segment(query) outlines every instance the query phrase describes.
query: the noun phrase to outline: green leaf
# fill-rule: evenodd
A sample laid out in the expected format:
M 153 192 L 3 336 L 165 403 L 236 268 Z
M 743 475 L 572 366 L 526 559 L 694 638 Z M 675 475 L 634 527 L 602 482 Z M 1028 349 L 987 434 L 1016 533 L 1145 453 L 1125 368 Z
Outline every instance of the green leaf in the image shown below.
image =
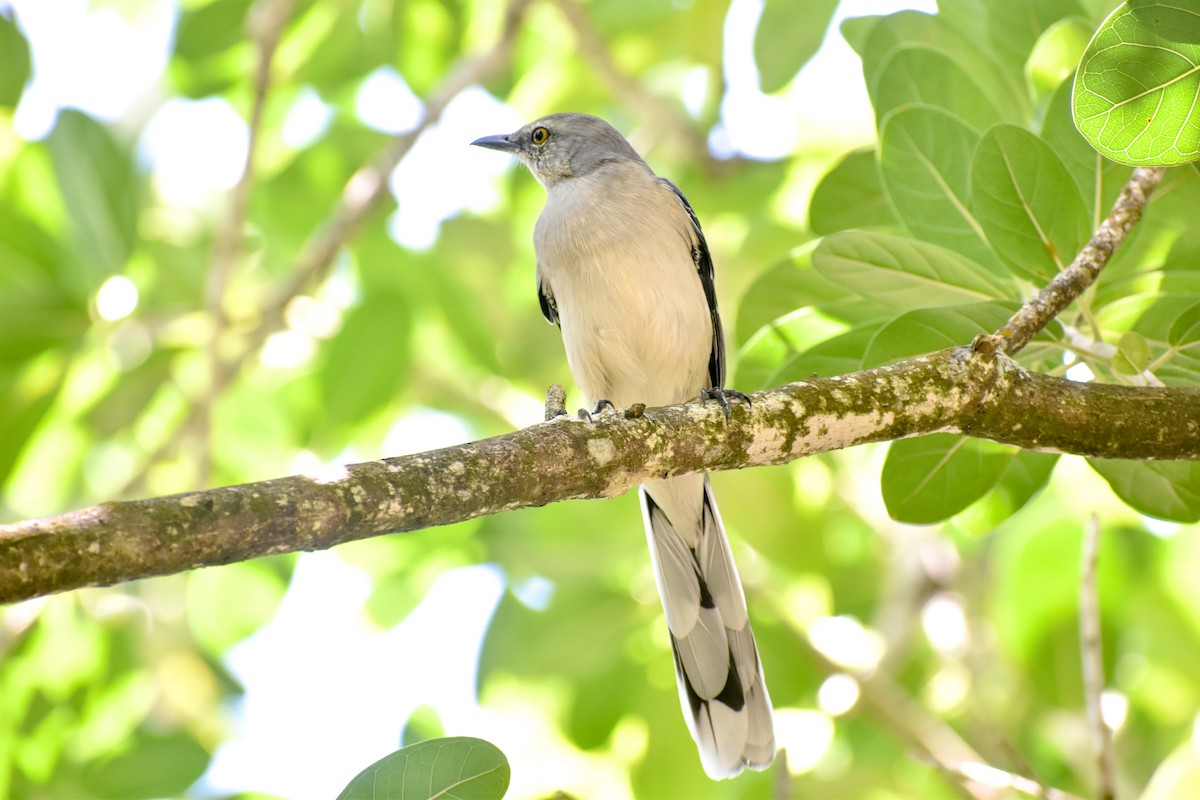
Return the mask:
M 1146 370 L 1149 365 L 1151 354 L 1149 345 L 1145 337 L 1133 330 L 1122 335 L 1117 344 L 1117 351 L 1114 355 L 1112 362 L 1115 370 L 1120 373 L 1128 375 L 1138 374 Z
M 132 425 L 150 404 L 152 399 L 160 389 L 170 384 L 170 374 L 174 352 L 165 348 L 153 351 L 145 361 L 122 374 L 97 400 L 95 404 L 83 414 L 82 419 L 89 429 L 102 436 L 112 436 Z
M 387 26 L 342 25 L 341 15 L 336 6 L 316 3 L 306 20 L 309 24 L 307 31 L 311 39 L 306 59 L 294 75 L 297 81 L 311 85 L 324 96 L 335 96 L 339 90 L 387 62 L 396 49 Z
M 0 487 L 5 486 L 11 473 L 29 441 L 58 396 L 67 368 L 66 359 L 57 353 L 49 353 L 29 361 L 14 369 L 0 368 L 0 397 L 4 397 L 4 413 L 0 415 Z
M 1169 344 L 1175 347 L 1182 347 L 1200 342 L 1200 303 L 1196 303 L 1181 314 L 1171 326 L 1167 340 Z
M 120 146 L 103 126 L 93 119 L 73 109 L 60 112 L 58 120 L 48 139 L 58 185 L 75 226 L 78 241 L 79 263 L 83 270 L 79 288 L 88 293 L 105 277 L 124 264 L 135 242 L 139 191 L 129 150 Z
M 423 742 L 445 737 L 444 726 L 436 710 L 432 706 L 422 705 L 414 709 L 405 722 L 402 730 L 401 741 L 404 746 L 410 746 Z
M 956 517 L 955 523 L 958 527 L 980 536 L 990 533 L 1006 520 L 1019 511 L 1048 483 L 1054 468 L 1060 458 L 1058 454 L 1021 450 L 1005 469 L 1000 478 L 986 496 Z
M 1177 165 L 1200 159 L 1200 109 L 1195 102 L 1200 88 L 1200 8 L 1181 3 L 1156 0 L 1128 0 L 1098 28 L 1083 57 L 1074 85 L 1074 119 L 1080 131 L 1100 153 L 1118 162 L 1133 165 Z
M 796 249 L 789 258 L 764 271 L 746 291 L 739 303 L 736 316 L 737 324 L 735 339 L 739 342 L 746 342 L 763 327 L 801 308 L 814 304 L 815 299 L 808 279 L 814 275 L 811 266 L 812 245 L 805 245 Z
M 778 385 L 781 381 L 779 374 L 780 368 L 811 347 L 840 334 L 846 326 L 832 321 L 812 308 L 805 308 L 772 322 L 758 331 L 739 354 L 736 385 L 746 392 Z
M 1086 16 L 1076 0 L 985 0 L 988 7 L 987 32 L 993 47 L 1003 61 L 1016 69 L 1022 69 L 1040 35 L 1058 20 L 1073 16 Z
M 815 375 L 841 375 L 863 367 L 863 354 L 882 323 L 866 323 L 841 333 L 818 313 L 798 313 L 792 317 L 777 321 L 761 330 L 738 355 L 737 386 L 744 391 L 752 391 L 808 379 Z
M 393 14 L 395 40 L 405 45 L 398 48 L 396 66 L 412 90 L 419 96 L 427 94 L 445 74 L 458 51 L 458 24 L 454 16 L 459 6 L 434 0 L 416 0 L 399 4 Z M 543 63 L 546 57 L 544 52 L 536 51 Z
M 1190 327 L 1191 310 L 1198 300 L 1197 294 L 1176 294 L 1167 292 L 1153 293 L 1148 292 L 1137 297 L 1144 301 L 1139 314 L 1137 302 L 1130 302 L 1131 307 L 1138 316 L 1134 324 L 1130 329 L 1155 342 L 1169 342 L 1173 331 L 1178 335 L 1185 335 Z M 1103 310 L 1107 319 L 1120 320 L 1120 315 L 1107 316 L 1108 307 Z M 1113 326 L 1117 330 L 1124 330 L 1119 323 Z M 1118 308 L 1121 303 L 1115 302 L 1111 305 Z
M 813 241 L 795 249 L 790 258 L 765 271 L 746 292 L 738 308 L 735 340 L 748 344 L 764 327 L 776 322 L 791 320 L 797 312 L 803 309 L 818 309 L 825 317 L 838 320 L 851 325 L 891 315 L 891 309 L 881 309 L 879 304 L 848 290 L 839 277 L 827 278 L 812 268 L 811 257 L 817 243 Z
M 1200 521 L 1200 463 L 1185 461 L 1139 461 L 1092 458 L 1088 462 L 1109 484 L 1115 494 L 1130 507 L 1143 514 L 1163 519 L 1188 523 Z
M 1200 797 L 1200 754 L 1197 750 L 1192 736 L 1187 736 L 1157 768 L 1140 796 L 1139 800 L 1179 800 L 1177 798 Z
M 790 0 L 767 0 L 755 34 L 754 45 L 755 59 L 759 72 L 762 91 L 769 93 L 783 88 L 815 53 L 820 46 L 832 16 L 838 5 L 838 0 L 815 0 L 798 4 Z
M 208 654 L 218 657 L 225 655 L 230 648 L 258 630 L 274 616 L 288 585 L 266 558 L 232 564 L 219 569 L 193 571 L 187 574 L 187 612 L 191 633 Z
M 843 157 L 819 182 L 813 192 L 809 208 L 809 226 L 815 234 L 824 235 L 848 229 L 879 227 L 896 224 L 896 219 L 883 192 L 875 148 L 871 147 L 852 151 Z
M 914 439 L 901 440 L 891 443 L 882 471 L 881 483 L 884 502 L 890 515 L 898 521 L 916 524 L 926 524 L 942 521 L 961 511 L 981 497 L 995 485 L 1018 451 L 1014 448 L 987 441 L 948 434 L 935 434 Z
M 847 289 L 881 304 L 885 309 L 900 310 L 962 304 L 1003 298 L 1010 295 L 1012 288 L 1003 280 L 966 258 L 936 245 L 882 233 L 855 231 L 835 234 L 824 239 L 813 252 L 812 263 L 817 272 Z
M 903 314 L 890 321 L 878 331 L 863 357 L 863 368 L 869 368 L 912 356 L 925 354 L 949 347 L 968 345 L 978 334 L 993 332 L 1003 325 L 1017 308 L 1015 303 L 990 302 L 938 308 L 922 309 Z
M 510 782 L 510 768 L 504 755 L 493 744 L 466 736 L 430 740 L 403 748 L 372 764 L 356 776 L 338 796 L 338 800 L 428 800 L 434 798 L 454 798 L 458 800 L 498 800 L 504 796 Z
M 320 387 L 329 419 L 338 424 L 354 423 L 365 418 L 391 400 L 401 388 L 408 371 L 409 340 L 412 321 L 407 301 L 399 293 L 377 291 L 347 313 L 341 330 L 329 343 L 319 375 Z
M 991 129 L 979 143 L 972 165 L 972 206 L 993 248 L 1019 275 L 1039 281 L 1052 277 L 1071 261 L 1090 235 L 1089 219 L 1075 182 L 1053 150 L 1034 134 L 1018 126 L 1002 125 Z
M 1088 17 L 1098 23 L 1110 15 L 1118 6 L 1122 5 L 1123 0 L 1079 0 L 1087 13 Z
M 1166 337 L 1171 350 L 1170 357 L 1166 363 L 1155 368 L 1155 375 L 1168 385 L 1200 385 L 1200 301 L 1183 310 L 1176 316 Z
M 849 17 L 843 20 L 839 28 L 840 34 L 860 58 L 869 52 L 867 42 L 869 35 L 876 25 L 885 18 L 876 14 L 857 17 Z
M 469 737 L 449 737 L 429 740 L 405 747 L 372 764 L 356 776 L 338 796 L 338 800 L 419 800 L 435 798 L 454 798 L 458 800 L 498 800 L 504 796 L 510 781 L 510 768 L 502 752 L 489 742 Z
M 986 39 L 987 29 L 987 21 L 986 4 L 984 0 L 938 0 L 937 4 L 938 12 L 938 18 L 960 33 L 974 41 L 982 41 Z
M 876 98 L 876 85 L 886 77 L 885 65 L 898 50 L 922 44 L 948 57 L 955 65 L 955 72 L 971 75 L 971 82 L 979 84 L 987 96 L 987 102 L 1004 114 L 1008 121 L 1022 121 L 1029 110 L 1025 87 L 1017 81 L 1018 76 L 1003 74 L 991 53 L 979 46 L 978 39 L 963 34 L 958 28 L 947 23 L 941 16 L 906 10 L 886 16 L 870 27 L 863 48 L 859 51 L 863 61 L 863 72 L 869 94 Z M 877 121 L 884 116 L 877 108 Z M 953 91 L 953 87 L 945 87 L 942 91 Z
M 1093 229 L 1099 226 L 1100 222 L 1113 206 L 1121 189 L 1131 174 L 1131 168 L 1102 157 L 1083 137 L 1075 126 L 1072 116 L 1072 81 L 1066 81 L 1060 85 L 1051 98 L 1044 120 L 1041 137 L 1057 154 L 1074 179 L 1084 202 Z
M 6 205 L 0 205 L 0 273 L 0 365 L 16 366 L 46 350 L 76 343 L 91 324 L 82 291 L 70 291 L 70 260 L 51 235 L 39 225 Z
M 880 328 L 880 323 L 869 323 L 823 341 L 784 361 L 773 375 L 767 385 L 774 386 L 808 379 L 814 376 L 829 377 L 846 374 L 860 370 L 863 363 L 863 355 Z
M 175 54 L 185 59 L 196 60 L 207 58 L 245 41 L 247 16 L 253 0 L 214 0 L 198 6 L 185 9 L 181 14 L 175 31 L 174 40 Z
M 1025 66 L 1025 72 L 1028 82 L 1039 98 L 1048 96 L 1073 74 L 1091 36 L 1092 27 L 1084 18 L 1073 17 L 1057 21 L 1044 31 L 1038 39 Z
M 911 104 L 925 104 L 940 108 L 957 115 L 973 128 L 981 131 L 1004 120 L 1003 116 L 993 102 L 990 94 L 967 69 L 942 50 L 924 44 L 909 44 L 894 49 L 891 55 L 881 64 L 878 79 L 869 86 L 877 120 L 881 120 L 891 111 Z
M 0 12 L 0 107 L 15 108 L 31 75 L 31 64 L 29 46 L 21 32 L 10 18 Z
M 184 795 L 189 786 L 202 776 L 209 764 L 210 754 L 191 736 L 181 731 L 163 734 L 140 734 L 132 741 L 124 743 L 128 746 L 122 753 L 107 760 L 88 765 L 83 777 L 93 796 L 126 798 L 135 800 Z
M 979 134 L 962 120 L 946 111 L 933 107 L 920 105 L 898 109 L 882 122 L 880 134 L 880 163 L 884 186 L 892 209 L 916 238 L 944 246 L 983 263 L 996 263 L 982 227 L 970 207 L 970 169 L 972 157 L 979 140 Z

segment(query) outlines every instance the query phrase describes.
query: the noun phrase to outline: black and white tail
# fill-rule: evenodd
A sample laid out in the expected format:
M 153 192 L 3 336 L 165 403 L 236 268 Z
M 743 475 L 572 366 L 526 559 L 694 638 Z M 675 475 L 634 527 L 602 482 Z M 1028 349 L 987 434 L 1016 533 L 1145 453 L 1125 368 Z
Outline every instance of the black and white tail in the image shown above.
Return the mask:
M 771 705 L 747 612 L 743 591 L 707 476 L 697 475 L 647 483 L 639 491 L 657 584 L 670 631 L 682 708 L 707 774 L 714 779 L 732 778 L 746 767 L 762 770 L 773 760 L 775 748 Z

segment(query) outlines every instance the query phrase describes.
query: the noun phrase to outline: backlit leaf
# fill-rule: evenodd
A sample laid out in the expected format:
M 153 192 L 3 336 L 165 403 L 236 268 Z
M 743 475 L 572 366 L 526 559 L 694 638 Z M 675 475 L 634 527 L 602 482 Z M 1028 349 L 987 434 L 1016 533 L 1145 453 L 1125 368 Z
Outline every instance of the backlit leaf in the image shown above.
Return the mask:
M 1083 57 L 1074 85 L 1074 119 L 1081 132 L 1096 149 L 1111 159 L 1130 165 L 1176 165 L 1200 159 L 1200 109 L 1195 102 L 1200 89 L 1200 8 L 1191 4 L 1156 0 L 1130 0 L 1115 11 L 1098 29 Z

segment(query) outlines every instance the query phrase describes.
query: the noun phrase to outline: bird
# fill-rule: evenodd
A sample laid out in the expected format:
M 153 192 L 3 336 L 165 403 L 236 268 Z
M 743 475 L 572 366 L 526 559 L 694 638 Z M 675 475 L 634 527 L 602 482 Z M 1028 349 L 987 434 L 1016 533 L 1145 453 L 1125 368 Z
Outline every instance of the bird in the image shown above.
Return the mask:
M 679 187 L 657 175 L 618 130 L 598 117 L 577 113 L 556 113 L 536 119 L 513 133 L 480 137 L 471 144 L 513 155 L 546 190 L 546 202 L 534 228 L 537 292 L 542 315 L 560 328 L 570 371 L 596 414 L 606 405 L 659 407 L 704 398 L 716 398 L 729 418 L 729 397 L 750 401 L 744 394 L 724 389 L 725 347 L 715 292 L 713 261 L 697 216 Z M 745 768 L 764 770 L 775 756 L 773 713 L 738 573 L 707 474 L 644 481 L 638 491 L 654 572 L 670 635 L 681 706 L 705 773 L 714 780 L 735 777 Z

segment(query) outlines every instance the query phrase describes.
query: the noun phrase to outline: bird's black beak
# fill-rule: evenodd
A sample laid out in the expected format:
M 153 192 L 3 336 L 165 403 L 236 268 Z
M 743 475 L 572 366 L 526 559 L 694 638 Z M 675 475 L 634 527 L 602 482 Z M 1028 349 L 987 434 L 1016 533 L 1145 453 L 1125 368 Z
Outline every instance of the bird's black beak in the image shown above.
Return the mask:
M 511 134 L 504 135 L 495 135 L 482 137 L 475 140 L 470 144 L 477 146 L 509 153 L 515 153 L 518 149 L 518 145 L 511 140 Z

